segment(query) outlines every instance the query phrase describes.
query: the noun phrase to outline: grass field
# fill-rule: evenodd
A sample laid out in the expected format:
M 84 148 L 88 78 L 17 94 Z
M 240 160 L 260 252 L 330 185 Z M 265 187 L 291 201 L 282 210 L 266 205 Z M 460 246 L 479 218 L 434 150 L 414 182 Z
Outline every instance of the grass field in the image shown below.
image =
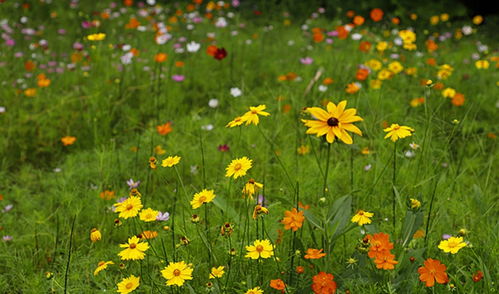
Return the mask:
M 372 8 L 357 11 L 301 6 L 306 15 L 292 15 L 293 6 L 248 3 L 195 1 L 163 4 L 123 2 L 47 1 L 6 1 L 0 4 L 0 26 L 3 42 L 0 52 L 0 166 L 0 293 L 247 293 L 492 293 L 497 291 L 498 263 L 497 116 L 499 105 L 499 59 L 496 18 L 471 17 L 438 11 L 396 13 Z

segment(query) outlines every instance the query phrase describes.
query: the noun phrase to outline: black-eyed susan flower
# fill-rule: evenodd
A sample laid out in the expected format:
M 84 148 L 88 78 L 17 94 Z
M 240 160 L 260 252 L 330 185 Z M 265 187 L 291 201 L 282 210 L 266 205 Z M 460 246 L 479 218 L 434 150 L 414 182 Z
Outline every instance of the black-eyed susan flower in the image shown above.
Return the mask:
M 159 211 L 151 209 L 152 208 L 148 208 L 142 210 L 139 215 L 141 221 L 148 222 L 156 221 L 159 213 Z
M 118 254 L 121 258 L 121 260 L 140 260 L 144 259 L 145 253 L 143 253 L 149 249 L 149 244 L 146 242 L 140 242 L 139 238 L 135 236 L 132 237 L 128 239 L 128 243 L 122 244 L 120 244 L 120 248 L 126 248 L 119 253 Z
M 450 237 L 450 238 L 446 240 L 442 240 L 437 247 L 447 253 L 455 254 L 462 248 L 467 246 L 468 245 L 464 242 L 462 237 Z
M 162 160 L 161 166 L 164 167 L 172 167 L 176 165 L 180 162 L 181 158 L 180 156 L 168 156 L 167 158 Z
M 166 283 L 167 286 L 177 285 L 178 286 L 182 286 L 186 280 L 192 280 L 192 275 L 193 269 L 191 265 L 187 264 L 183 261 L 178 262 L 170 262 L 168 266 L 164 268 L 161 272 L 162 276 L 167 280 Z
M 96 242 L 100 240 L 101 240 L 102 236 L 100 231 L 96 228 L 93 228 L 90 233 L 90 240 L 95 243 Z
M 352 223 L 356 223 L 360 226 L 362 226 L 366 224 L 370 224 L 372 221 L 370 218 L 374 216 L 374 214 L 363 210 L 358 210 L 356 214 L 352 217 L 351 221 Z
M 244 156 L 244 157 L 232 160 L 231 162 L 226 169 L 226 177 L 232 177 L 236 179 L 245 175 L 246 175 L 247 171 L 252 167 L 252 160 Z
M 140 277 L 136 277 L 132 275 L 127 278 L 124 278 L 121 282 L 117 284 L 118 287 L 117 292 L 122 294 L 126 294 L 131 292 L 135 290 L 140 284 Z
M 347 132 L 352 132 L 361 136 L 362 136 L 362 132 L 352 123 L 364 120 L 362 118 L 356 115 L 357 110 L 353 108 L 345 109 L 347 102 L 345 100 L 336 105 L 330 101 L 327 105 L 327 111 L 317 107 L 310 107 L 306 110 L 316 118 L 316 120 L 301 120 L 309 129 L 305 132 L 308 134 L 317 134 L 318 137 L 325 135 L 328 143 L 333 143 L 336 137 L 347 144 L 353 144 L 353 139 Z
M 192 201 L 190 203 L 193 209 L 196 209 L 202 206 L 203 204 L 211 202 L 216 196 L 214 192 L 214 190 L 210 190 L 204 189 L 202 191 L 195 194 Z
M 259 123 L 259 115 L 264 116 L 268 116 L 271 114 L 270 113 L 263 111 L 266 109 L 266 105 L 258 105 L 260 106 L 252 107 L 248 107 L 251 109 L 243 115 L 241 119 L 247 125 L 251 124 L 258 125 Z
M 128 218 L 137 216 L 140 210 L 143 206 L 139 197 L 131 196 L 130 197 L 119 203 L 115 203 L 114 206 L 116 207 L 115 211 L 119 213 L 119 217 L 122 218 L 126 219 Z
M 393 124 L 389 127 L 384 129 L 384 132 L 388 132 L 387 133 L 384 138 L 386 139 L 389 138 L 394 142 L 395 142 L 400 138 L 404 138 L 410 136 L 412 136 L 412 134 L 415 130 L 413 128 L 406 126 L 401 126 L 397 124 Z
M 100 261 L 97 266 L 97 267 L 94 271 L 94 276 L 95 276 L 101 271 L 106 269 L 108 265 L 111 265 L 115 263 L 112 261 Z
M 274 254 L 274 248 L 272 244 L 271 244 L 269 240 L 255 240 L 253 244 L 253 245 L 246 246 L 247 253 L 245 256 L 246 258 L 257 259 L 262 258 L 264 259 L 272 257 Z
M 209 277 L 209 279 L 221 278 L 224 274 L 225 273 L 224 268 L 225 270 L 224 266 L 221 266 L 217 267 L 212 267 Z

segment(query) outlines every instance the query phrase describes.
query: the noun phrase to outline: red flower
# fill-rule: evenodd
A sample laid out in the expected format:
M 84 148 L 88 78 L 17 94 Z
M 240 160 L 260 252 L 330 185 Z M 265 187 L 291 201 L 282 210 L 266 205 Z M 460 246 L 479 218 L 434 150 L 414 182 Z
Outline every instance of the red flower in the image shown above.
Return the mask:
M 473 281 L 476 282 L 480 282 L 478 281 L 482 280 L 483 276 L 483 272 L 479 270 L 472 276 Z
M 315 294 L 334 294 L 336 291 L 337 286 L 335 281 L 334 280 L 334 275 L 323 272 L 320 272 L 320 273 L 316 275 L 312 278 L 313 280 L 312 289 Z
M 227 51 L 223 48 L 217 48 L 217 49 L 214 54 L 214 58 L 218 60 L 220 60 L 224 59 L 227 55 Z

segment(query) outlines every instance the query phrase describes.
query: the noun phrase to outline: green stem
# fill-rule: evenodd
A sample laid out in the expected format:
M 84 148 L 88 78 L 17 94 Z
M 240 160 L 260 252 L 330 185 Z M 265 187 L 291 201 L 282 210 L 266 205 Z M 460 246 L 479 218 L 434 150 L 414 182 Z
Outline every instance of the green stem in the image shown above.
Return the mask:
M 396 195 L 395 191 L 396 181 L 396 150 L 397 142 L 394 143 L 393 154 L 393 165 L 392 184 L 392 215 L 393 229 L 395 233 L 396 221 L 396 215 L 395 217 L 396 209 Z
M 328 143 L 327 153 L 326 166 L 324 177 L 323 192 L 323 197 L 326 197 L 326 195 L 329 190 L 327 187 L 327 182 L 329 170 L 330 154 L 331 147 L 331 143 Z

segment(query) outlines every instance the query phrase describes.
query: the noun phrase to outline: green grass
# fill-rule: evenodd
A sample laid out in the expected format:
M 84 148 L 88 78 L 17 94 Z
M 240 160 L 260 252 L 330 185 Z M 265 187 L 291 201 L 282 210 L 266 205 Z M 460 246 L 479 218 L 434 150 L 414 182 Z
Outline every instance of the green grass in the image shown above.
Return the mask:
M 494 293 L 497 276 L 497 141 L 492 135 L 498 132 L 496 124 L 499 74 L 491 56 L 496 56 L 497 40 L 482 37 L 481 31 L 497 28 L 492 21 L 472 35 L 440 42 L 436 53 L 426 52 L 424 30 L 443 32 L 471 24 L 470 20 L 432 27 L 426 22 L 431 15 L 420 15 L 417 24 L 417 44 L 422 56 L 395 46 L 382 55 L 372 49 L 368 54 L 358 50 L 359 41 L 334 39 L 334 44 L 314 43 L 296 18 L 286 27 L 280 14 L 252 16 L 246 11 L 236 12 L 226 28 L 216 28 L 205 20 L 190 31 L 183 25 L 171 24 L 173 39 L 164 45 L 155 45 L 149 22 L 139 18 L 149 31 L 125 30 L 123 26 L 138 10 L 132 7 L 115 19 L 102 20 L 101 28 L 81 29 L 80 20 L 100 19 L 90 13 L 103 10 L 108 4 L 67 10 L 61 4 L 35 5 L 27 12 L 5 3 L 11 28 L 22 14 L 29 16 L 32 27 L 44 23 L 45 30 L 30 41 L 15 33 L 16 45 L 0 52 L 0 75 L 5 82 L 0 89 L 0 105 L 7 108 L 0 116 L 0 151 L 2 155 L 0 177 L 1 208 L 13 203 L 13 210 L 0 214 L 1 235 L 11 235 L 14 240 L 0 242 L 0 293 L 64 293 L 68 256 L 71 252 L 66 288 L 68 293 L 116 292 L 116 284 L 131 274 L 142 277 L 137 293 L 206 293 L 209 271 L 213 266 L 226 265 L 225 276 L 212 286 L 213 293 L 222 293 L 230 269 L 226 293 L 242 293 L 258 285 L 268 293 L 279 293 L 268 286 L 271 279 L 283 279 L 289 286 L 288 293 L 311 293 L 312 276 L 322 271 L 334 274 L 339 293 L 421 293 L 430 292 L 419 279 L 417 270 L 427 257 L 437 259 L 447 266 L 450 284 L 434 286 L 435 293 L 449 292 L 452 283 L 456 293 Z M 303 108 L 321 105 L 322 100 L 348 101 L 348 107 L 354 107 L 365 120 L 357 124 L 364 136 L 355 136 L 353 146 L 335 142 L 331 147 L 327 194 L 322 193 L 328 146 L 324 139 L 308 135 L 300 119 L 309 119 Z M 402 55 L 404 68 L 417 67 L 417 75 L 397 74 L 376 90 L 369 87 L 373 72 L 358 93 L 347 94 L 344 87 L 354 81 L 358 65 L 375 58 L 389 64 L 391 52 Z M 128 195 L 127 179 L 140 180 L 143 206 L 173 213 L 169 221 L 148 223 L 130 218 L 115 226 L 118 215 L 110 210 L 116 199 Z M 376 269 L 372 260 L 358 247 L 365 233 L 388 232 L 398 265 L 390 271 Z M 464 105 L 456 108 L 435 89 L 419 85 L 422 78 L 437 81 L 437 68 L 425 64 L 428 57 L 455 68 L 451 76 L 441 82 L 466 96 Z M 119 245 L 144 229 L 159 231 L 143 261 L 125 262 L 120 269 Z M 194 264 L 193 280 L 179 289 L 166 286 L 160 271 L 173 259 Z M 263 194 L 270 213 L 256 221 L 250 218 L 255 203 L 245 202 L 240 196 L 244 184 L 250 177 L 264 184 Z M 91 69 L 84 75 L 85 61 L 76 63 L 76 69 L 62 74 L 48 73 L 38 66 L 54 60 L 68 64 L 75 40 L 85 44 L 84 57 Z M 393 143 L 384 139 L 383 122 L 412 126 L 416 131 L 413 136 L 397 141 L 396 192 L 392 189 Z M 279 223 L 285 211 L 297 206 L 297 199 L 311 207 L 296 238 Z M 275 248 L 275 258 L 257 262 L 244 258 L 246 245 L 263 238 L 274 241 L 283 239 Z M 224 127 L 230 120 L 258 104 L 266 104 L 270 117 L 261 117 L 259 126 Z M 460 229 L 466 229 L 468 245 L 453 256 L 437 248 L 443 234 L 457 235 Z M 244 156 L 253 159 L 253 166 L 245 178 L 234 180 L 225 177 L 225 168 L 232 159 Z M 369 21 L 354 33 L 366 28 L 364 39 L 374 43 L 386 39 L 382 33 L 395 27 L 387 21 L 375 24 Z M 195 211 L 189 205 L 192 195 L 205 187 L 216 191 L 215 202 Z M 155 156 L 160 160 L 169 155 L 178 155 L 183 158 L 177 167 L 182 184 L 173 168 L 149 169 L 148 157 Z M 207 33 L 216 32 L 216 44 L 227 49 L 228 57 L 220 62 L 206 54 Z M 176 54 L 172 45 L 179 36 L 202 44 L 199 52 Z M 477 53 L 476 41 L 489 45 L 489 52 L 479 54 L 490 61 L 490 69 L 477 70 L 470 55 Z M 126 44 L 141 51 L 121 73 L 116 68 L 124 52 L 115 45 Z M 347 21 L 343 17 L 310 19 L 309 28 L 318 27 L 330 30 Z M 361 228 L 349 221 L 359 208 L 374 213 L 373 223 Z M 301 257 L 307 248 L 324 248 L 328 256 L 312 262 Z M 402 243 L 417 230 L 426 230 L 432 197 L 431 223 L 425 237 Z M 92 273 L 100 260 L 112 260 L 116 263 L 95 277 Z M 164 137 L 156 133 L 156 126 L 171 120 L 173 131 Z M 36 75 L 44 72 L 51 81 L 49 88 L 36 88 Z M 226 222 L 234 224 L 232 239 L 220 236 L 220 227 Z M 38 65 L 32 77 L 25 77 L 24 61 L 34 60 Z M 94 32 L 106 32 L 106 40 L 92 43 L 83 38 Z M 31 41 L 46 39 L 50 49 L 27 49 Z M 93 227 L 102 231 L 102 240 L 93 244 L 88 237 Z M 301 78 L 297 81 L 278 81 L 279 76 L 293 71 Z M 317 87 L 326 76 L 336 81 L 323 93 Z M 304 90 L 320 68 L 324 73 L 307 94 Z M 114 200 L 102 200 L 98 194 L 106 189 L 117 192 Z M 421 210 L 411 210 L 407 203 L 411 197 L 422 201 Z M 72 146 L 62 146 L 60 138 L 69 135 L 78 138 Z M 37 89 L 36 97 L 25 97 L 21 84 Z M 155 53 L 168 53 L 167 63 L 154 64 Z M 420 145 L 411 159 L 405 156 L 411 141 Z M 424 96 L 427 102 L 418 107 L 410 107 L 411 99 Z M 392 195 L 396 195 L 396 229 L 392 224 Z M 294 274 L 290 264 L 306 266 L 304 275 Z M 484 273 L 484 279 L 474 284 L 471 277 L 478 269 Z M 300 156 L 296 151 L 300 145 L 309 145 L 311 153 Z M 234 98 L 230 94 L 230 88 L 239 87 L 244 95 Z M 311 65 L 302 65 L 298 59 L 309 56 L 315 60 Z M 187 246 L 176 246 L 181 235 L 191 240 Z M 185 82 L 173 82 L 172 74 L 185 74 Z M 163 155 L 154 155 L 154 148 L 159 145 L 167 152 Z M 207 101 L 217 98 L 220 106 L 211 109 Z M 227 143 L 231 151 L 223 153 L 216 148 Z M 191 214 L 199 214 L 201 222 L 191 223 Z M 59 37 L 55 30 L 65 27 L 67 34 Z M 48 14 L 55 10 L 59 15 L 49 22 Z M 69 252 L 72 220 L 76 220 Z M 184 61 L 184 68 L 174 67 L 175 61 Z M 21 59 L 13 56 L 19 50 L 26 54 Z M 365 146 L 372 152 L 366 156 L 360 152 Z M 229 248 L 237 250 L 234 258 L 228 255 Z M 210 132 L 201 128 L 209 124 L 215 127 Z M 292 107 L 289 112 L 282 111 L 284 104 Z M 356 264 L 347 264 L 349 258 L 356 258 Z M 13 84 L 22 77 L 25 82 Z

